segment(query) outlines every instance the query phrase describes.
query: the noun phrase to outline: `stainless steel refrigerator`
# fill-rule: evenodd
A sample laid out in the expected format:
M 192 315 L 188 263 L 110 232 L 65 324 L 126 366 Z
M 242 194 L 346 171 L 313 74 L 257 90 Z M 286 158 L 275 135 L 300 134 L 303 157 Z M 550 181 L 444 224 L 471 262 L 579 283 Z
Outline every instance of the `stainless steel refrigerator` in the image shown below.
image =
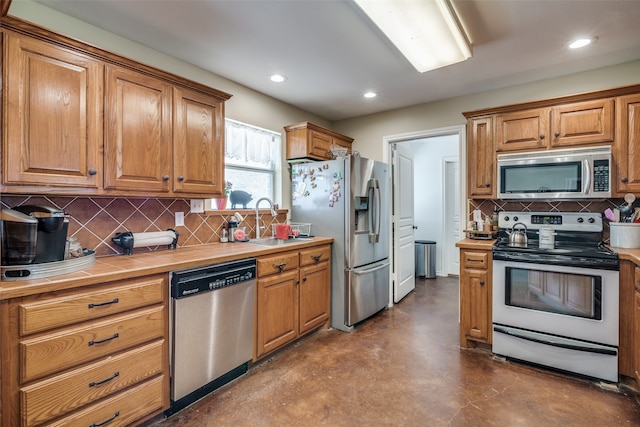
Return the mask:
M 390 244 L 390 198 L 389 165 L 355 155 L 351 155 L 333 160 L 296 164 L 291 165 L 292 187 L 292 198 L 291 221 L 297 223 L 311 223 L 311 231 L 314 235 L 332 237 L 334 241 L 332 249 L 331 326 L 342 331 L 351 332 L 356 324 L 389 305 L 390 279 L 389 248 Z

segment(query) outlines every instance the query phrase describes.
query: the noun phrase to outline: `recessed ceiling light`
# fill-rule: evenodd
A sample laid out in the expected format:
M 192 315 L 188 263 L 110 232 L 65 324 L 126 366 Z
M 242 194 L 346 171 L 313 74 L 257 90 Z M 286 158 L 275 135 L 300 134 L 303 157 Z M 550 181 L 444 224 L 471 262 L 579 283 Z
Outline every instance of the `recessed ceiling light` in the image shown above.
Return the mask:
M 364 93 L 363 97 L 364 96 L 366 98 L 375 98 L 377 95 L 377 93 L 372 91 L 371 91 Z
M 274 82 L 279 83 L 283 82 L 288 79 L 286 77 L 286 76 L 279 74 L 274 74 L 270 76 L 270 80 Z
M 568 46 L 568 47 L 572 49 L 576 49 L 584 47 L 596 41 L 598 37 L 592 37 L 590 38 L 583 38 L 577 39 L 571 42 Z

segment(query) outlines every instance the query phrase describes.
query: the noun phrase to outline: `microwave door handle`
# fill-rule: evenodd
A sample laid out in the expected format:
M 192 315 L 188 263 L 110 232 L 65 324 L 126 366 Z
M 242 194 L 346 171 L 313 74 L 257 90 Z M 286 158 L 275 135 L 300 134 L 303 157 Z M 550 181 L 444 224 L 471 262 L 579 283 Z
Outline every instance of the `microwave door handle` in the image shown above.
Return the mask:
M 583 189 L 583 193 L 584 195 L 588 195 L 590 193 L 592 176 L 591 165 L 589 160 L 585 159 L 584 161 L 583 159 L 584 165 L 584 169 L 586 172 L 585 183 Z

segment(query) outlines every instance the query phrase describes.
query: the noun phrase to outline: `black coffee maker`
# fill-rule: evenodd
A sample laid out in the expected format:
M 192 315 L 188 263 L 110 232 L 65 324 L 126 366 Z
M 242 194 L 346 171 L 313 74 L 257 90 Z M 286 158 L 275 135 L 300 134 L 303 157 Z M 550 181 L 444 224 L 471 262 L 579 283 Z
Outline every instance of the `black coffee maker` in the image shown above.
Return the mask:
M 4 209 L 0 211 L 0 220 L 1 260 L 2 266 L 23 265 L 34 263 L 36 256 L 36 251 L 37 229 L 38 223 L 36 219 L 30 216 L 12 209 Z
M 64 260 L 66 242 L 69 224 L 64 211 L 53 207 L 45 206 L 25 205 L 12 208 L 15 210 L 23 213 L 33 218 L 37 221 L 37 235 L 35 244 L 36 252 L 34 263 L 43 263 Z

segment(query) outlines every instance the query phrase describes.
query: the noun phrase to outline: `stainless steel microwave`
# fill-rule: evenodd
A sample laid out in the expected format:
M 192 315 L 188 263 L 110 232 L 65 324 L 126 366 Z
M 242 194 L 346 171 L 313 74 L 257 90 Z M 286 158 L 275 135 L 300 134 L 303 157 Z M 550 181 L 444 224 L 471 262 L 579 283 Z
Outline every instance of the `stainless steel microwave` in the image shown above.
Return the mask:
M 585 148 L 563 149 L 519 153 L 501 154 L 497 155 L 497 167 L 498 199 L 543 199 L 553 200 L 599 198 L 611 198 L 611 176 L 612 170 L 610 145 Z

